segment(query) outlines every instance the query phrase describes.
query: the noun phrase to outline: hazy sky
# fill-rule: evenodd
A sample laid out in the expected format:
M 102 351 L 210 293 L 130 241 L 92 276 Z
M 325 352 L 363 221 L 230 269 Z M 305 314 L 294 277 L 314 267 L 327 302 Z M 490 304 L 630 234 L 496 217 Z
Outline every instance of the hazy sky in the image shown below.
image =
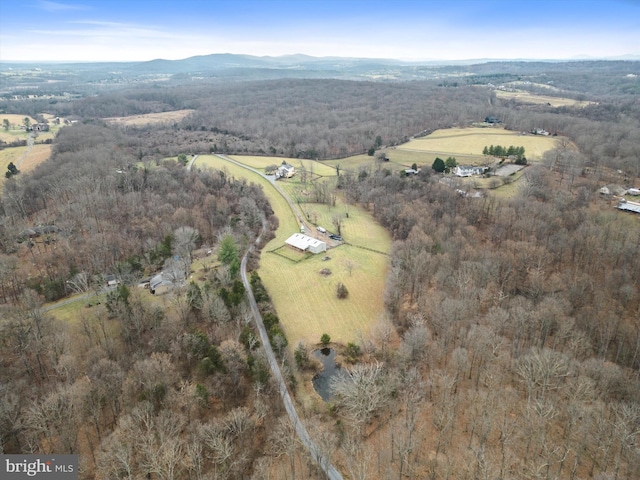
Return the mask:
M 60 0 L 0 0 L 0 61 L 123 61 L 184 58 L 214 53 L 236 53 L 262 56 L 301 53 L 316 56 L 367 57 L 415 60 L 451 60 L 488 58 L 541 59 L 597 58 L 629 55 L 640 56 L 640 0 L 334 0 Z

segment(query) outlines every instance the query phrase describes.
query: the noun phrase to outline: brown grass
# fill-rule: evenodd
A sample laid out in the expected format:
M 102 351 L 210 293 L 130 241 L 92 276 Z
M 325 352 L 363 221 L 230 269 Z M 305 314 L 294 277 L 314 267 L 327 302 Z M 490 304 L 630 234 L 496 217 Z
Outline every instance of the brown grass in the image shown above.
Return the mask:
M 137 115 L 122 117 L 113 117 L 105 119 L 107 122 L 131 126 L 180 121 L 195 111 L 191 109 L 184 109 L 186 110 L 181 110 L 165 112 Z
M 20 172 L 29 172 L 33 170 L 40 164 L 49 159 L 51 152 L 51 145 L 38 144 L 33 146 L 28 155 L 24 158 L 19 166 Z M 16 147 L 0 150 L 0 191 L 5 180 L 5 173 L 10 162 L 12 162 L 17 166 L 20 159 L 27 151 L 28 147 Z
M 554 107 L 561 107 L 565 106 L 578 107 L 582 108 L 593 102 L 575 100 L 575 99 L 551 96 L 539 95 L 524 91 L 520 91 L 510 92 L 497 90 L 496 95 L 498 98 L 517 101 L 521 103 L 543 105 L 548 105 Z

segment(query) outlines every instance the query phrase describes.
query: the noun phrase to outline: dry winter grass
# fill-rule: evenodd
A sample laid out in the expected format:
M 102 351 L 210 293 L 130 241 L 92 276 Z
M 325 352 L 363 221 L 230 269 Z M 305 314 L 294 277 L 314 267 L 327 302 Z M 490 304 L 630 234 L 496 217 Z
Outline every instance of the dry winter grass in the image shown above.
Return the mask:
M 124 125 L 140 125 L 180 121 L 194 111 L 190 109 L 184 109 L 186 110 L 181 110 L 165 112 L 137 115 L 122 117 L 113 117 L 104 119 L 108 122 Z
M 397 151 L 393 149 L 384 149 L 385 152 L 390 161 L 388 162 L 376 162 L 377 151 L 375 156 L 363 154 L 340 159 L 323 161 L 324 164 L 334 169 L 338 166 L 343 171 L 349 170 L 356 171 L 362 168 L 368 168 L 373 170 L 377 168 L 387 168 L 393 171 L 399 171 L 409 167 L 415 161 L 408 161 L 406 156 L 398 155 Z
M 529 92 L 523 91 L 510 92 L 497 90 L 495 95 L 499 98 L 509 100 L 514 100 L 522 103 L 542 105 L 549 105 L 553 107 L 561 107 L 565 106 L 576 107 L 584 107 L 593 102 L 582 101 L 568 98 L 540 95 L 533 94 Z
M 39 145 L 34 145 L 29 153 L 23 160 L 19 167 L 21 172 L 29 172 L 36 168 L 35 167 L 49 158 L 51 154 L 51 145 L 37 144 Z M 0 190 L 5 180 L 5 173 L 10 162 L 17 164 L 20 159 L 27 151 L 28 147 L 16 147 L 0 150 Z
M 405 150 L 423 152 L 429 152 L 442 155 L 457 157 L 463 155 L 481 156 L 484 146 L 501 145 L 507 147 L 511 145 L 524 147 L 526 156 L 529 161 L 539 160 L 545 152 L 555 147 L 557 138 L 548 136 L 523 135 L 519 133 L 497 128 L 454 128 L 450 129 L 438 130 L 425 137 L 415 139 L 396 148 L 400 150 Z

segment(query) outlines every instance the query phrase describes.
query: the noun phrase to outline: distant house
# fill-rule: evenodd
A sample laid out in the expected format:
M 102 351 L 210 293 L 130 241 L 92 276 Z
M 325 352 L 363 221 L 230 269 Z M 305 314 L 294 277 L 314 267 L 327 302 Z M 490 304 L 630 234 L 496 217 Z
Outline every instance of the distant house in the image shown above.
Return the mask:
M 483 120 L 487 123 L 492 124 L 498 124 L 503 122 L 497 117 L 493 116 L 492 116 L 488 116 Z
M 606 196 L 622 196 L 628 193 L 626 189 L 620 185 L 610 184 L 603 187 L 599 189 L 599 193 Z
M 532 130 L 531 133 L 535 135 L 539 135 L 548 136 L 549 134 L 550 133 L 545 130 L 540 128 L 536 128 Z
M 286 244 L 298 250 L 305 252 L 307 251 L 315 254 L 327 251 L 327 244 L 322 241 L 306 235 L 299 233 L 295 233 L 285 241 L 285 245 Z
M 454 168 L 453 172 L 456 176 L 463 177 L 469 177 L 475 175 L 481 175 L 485 173 L 488 169 L 488 167 L 476 166 L 465 166 L 459 165 Z
M 292 165 L 285 163 L 283 163 L 283 164 L 279 166 L 275 173 L 276 179 L 281 178 L 290 178 L 295 175 L 295 169 Z
M 149 284 L 149 289 L 152 294 L 160 293 L 167 290 L 172 287 L 173 287 L 173 283 L 164 276 L 162 272 L 161 272 L 150 279 Z
M 110 274 L 105 276 L 105 283 L 107 287 L 112 287 L 117 286 L 120 282 L 116 277 L 115 275 Z
M 55 225 L 39 225 L 32 228 L 28 228 L 20 232 L 18 236 L 19 240 L 22 241 L 26 240 L 28 238 L 33 239 L 43 237 L 45 241 L 50 241 L 55 239 L 55 235 L 60 229 Z
M 417 175 L 419 172 L 419 170 L 411 169 L 405 169 L 404 171 L 405 175 Z
M 45 123 L 38 123 L 31 126 L 31 130 L 35 132 L 44 132 L 49 131 L 49 125 Z

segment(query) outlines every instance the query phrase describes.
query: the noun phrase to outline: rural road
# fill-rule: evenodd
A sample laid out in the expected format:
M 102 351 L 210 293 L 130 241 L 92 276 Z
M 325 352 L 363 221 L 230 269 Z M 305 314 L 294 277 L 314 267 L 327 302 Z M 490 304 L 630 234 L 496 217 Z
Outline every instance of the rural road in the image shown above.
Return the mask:
M 259 332 L 260 338 L 264 347 L 271 370 L 275 379 L 286 410 L 300 440 L 308 451 L 312 459 L 314 459 L 330 480 L 342 480 L 342 476 L 311 438 L 298 415 L 288 390 L 277 360 L 271 346 L 262 317 L 257 305 L 248 280 L 246 268 L 248 256 L 258 243 L 265 229 L 265 225 L 263 223 L 263 231 L 254 244 L 245 254 L 241 263 L 241 275 L 244 286 L 247 292 L 252 312 Z
M 187 166 L 187 170 L 190 171 L 194 162 L 195 162 L 198 157 L 198 155 L 193 155 L 192 159 L 190 161 Z

